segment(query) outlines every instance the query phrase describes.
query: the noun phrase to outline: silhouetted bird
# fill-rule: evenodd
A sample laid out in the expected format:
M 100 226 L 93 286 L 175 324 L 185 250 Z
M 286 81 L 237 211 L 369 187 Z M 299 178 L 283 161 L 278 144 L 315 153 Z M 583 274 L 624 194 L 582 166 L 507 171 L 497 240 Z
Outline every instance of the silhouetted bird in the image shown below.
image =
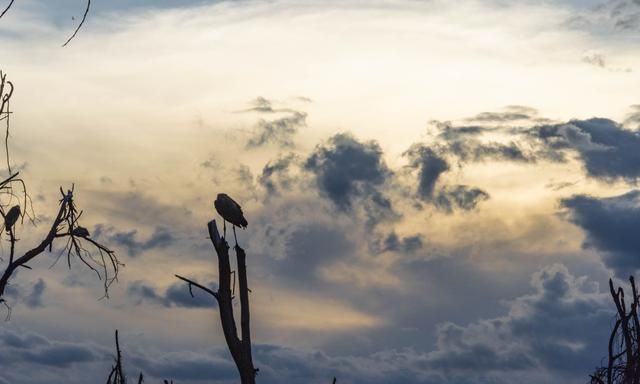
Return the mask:
M 218 194 L 214 204 L 216 210 L 222 217 L 226 221 L 227 221 L 233 225 L 243 228 L 247 227 L 248 223 L 243 214 L 241 206 L 225 193 Z
M 8 231 L 13 227 L 19 218 L 21 214 L 21 210 L 19 205 L 14 205 L 8 212 L 5 217 L 5 230 Z
M 244 216 L 240 205 L 225 193 L 218 194 L 214 204 L 216 210 L 222 217 L 224 221 L 224 226 L 223 235 L 226 239 L 226 221 L 230 222 L 233 226 L 233 232 L 236 245 L 237 245 L 237 238 L 235 228 L 237 226 L 243 228 L 247 227 L 248 223 Z
M 82 237 L 89 237 L 90 235 L 89 231 L 84 227 L 80 226 L 78 226 L 72 230 L 72 234 L 73 236 Z

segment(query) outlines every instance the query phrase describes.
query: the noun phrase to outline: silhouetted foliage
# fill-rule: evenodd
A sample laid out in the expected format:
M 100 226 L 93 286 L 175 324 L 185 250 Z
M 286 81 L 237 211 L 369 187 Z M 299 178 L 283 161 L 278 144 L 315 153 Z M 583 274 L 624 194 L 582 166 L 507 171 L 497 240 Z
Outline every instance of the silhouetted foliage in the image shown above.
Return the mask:
M 614 288 L 613 281 L 609 280 L 610 292 L 616 307 L 616 319 L 612 329 L 608 344 L 608 353 L 606 366 L 599 367 L 590 376 L 592 384 L 640 384 L 640 321 L 638 315 L 639 296 L 636 287 L 634 277 L 630 276 L 630 283 L 632 296 L 628 304 L 625 300 L 625 293 L 622 287 Z

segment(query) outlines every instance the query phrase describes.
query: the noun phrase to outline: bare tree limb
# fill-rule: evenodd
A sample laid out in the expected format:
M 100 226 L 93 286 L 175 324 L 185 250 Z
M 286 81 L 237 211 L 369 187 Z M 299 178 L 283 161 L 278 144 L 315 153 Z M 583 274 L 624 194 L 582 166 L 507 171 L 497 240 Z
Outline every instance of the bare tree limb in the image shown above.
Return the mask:
M 91 0 L 87 0 L 86 8 L 82 18 L 80 22 L 77 27 L 73 33 L 66 41 L 62 46 L 62 47 L 66 47 L 75 37 L 85 22 L 90 9 L 91 4 Z
M 251 351 L 250 318 L 250 314 L 246 266 L 246 255 L 244 250 L 236 245 L 234 249 L 237 257 L 240 298 L 240 325 L 242 338 L 239 339 L 233 309 L 233 299 L 231 287 L 231 273 L 229 247 L 225 238 L 220 236 L 215 220 L 211 220 L 208 224 L 209 236 L 212 242 L 218 258 L 218 292 L 213 291 L 192 280 L 177 275 L 175 276 L 189 285 L 190 293 L 193 286 L 199 288 L 216 298 L 218 303 L 221 322 L 226 343 L 239 372 L 242 384 L 255 384 L 255 376 L 259 370 L 254 368 Z
M 14 2 L 14 0 L 11 0 L 10 2 L 2 12 L 1 14 L 0 12 L 0 18 L 2 18 L 8 11 L 10 9 Z

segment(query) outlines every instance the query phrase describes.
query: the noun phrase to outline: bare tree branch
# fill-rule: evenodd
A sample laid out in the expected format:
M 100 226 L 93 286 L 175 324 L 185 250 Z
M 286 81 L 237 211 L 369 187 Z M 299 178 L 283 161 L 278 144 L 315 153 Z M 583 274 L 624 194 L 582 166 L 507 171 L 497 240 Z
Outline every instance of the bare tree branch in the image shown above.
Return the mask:
M 192 280 L 176 275 L 180 280 L 187 282 L 191 295 L 193 286 L 201 289 L 216 298 L 218 303 L 222 328 L 226 343 L 239 372 L 242 384 L 255 384 L 255 376 L 259 370 L 254 368 L 251 350 L 249 291 L 247 282 L 246 265 L 246 255 L 244 250 L 236 244 L 234 248 L 237 259 L 240 296 L 241 317 L 240 324 L 242 338 L 239 339 L 233 309 L 233 299 L 231 287 L 231 270 L 228 244 L 225 238 L 220 236 L 215 220 L 211 220 L 208 224 L 209 235 L 218 257 L 218 277 L 219 281 L 217 293 Z
M 90 9 L 91 4 L 91 0 L 87 0 L 86 8 L 82 18 L 80 22 L 77 27 L 73 33 L 66 41 L 62 46 L 62 47 L 66 47 L 72 39 L 74 39 L 77 34 L 83 25 L 86 19 Z
M 11 0 L 10 2 L 2 12 L 1 14 L 0 12 L 0 18 L 2 18 L 9 9 L 10 9 L 14 2 L 14 0 Z

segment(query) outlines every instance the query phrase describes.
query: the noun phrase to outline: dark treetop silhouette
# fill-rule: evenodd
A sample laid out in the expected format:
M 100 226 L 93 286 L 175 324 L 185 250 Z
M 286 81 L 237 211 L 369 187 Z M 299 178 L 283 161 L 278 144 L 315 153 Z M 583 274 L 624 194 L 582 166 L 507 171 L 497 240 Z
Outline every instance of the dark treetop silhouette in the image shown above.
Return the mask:
M 221 237 L 214 218 L 208 224 L 208 232 L 218 257 L 218 268 L 219 286 L 217 292 L 194 281 L 178 275 L 176 277 L 186 282 L 192 295 L 192 288 L 196 287 L 211 295 L 218 302 L 221 322 L 226 343 L 239 372 L 242 384 L 254 384 L 258 369 L 254 368 L 251 349 L 249 293 L 246 270 L 246 255 L 244 250 L 236 244 L 234 248 L 237 257 L 238 279 L 240 295 L 241 321 L 240 319 L 241 337 L 239 339 L 233 309 L 233 300 L 231 280 L 231 270 L 228 244 L 225 237 Z M 241 224 L 246 228 L 247 222 L 242 213 L 241 206 L 225 194 L 219 194 L 214 205 L 225 221 L 231 222 L 234 226 L 234 237 L 235 235 L 235 226 Z
M 609 280 L 610 293 L 616 308 L 616 317 L 610 336 L 608 344 L 608 355 L 606 359 L 606 365 L 598 368 L 590 376 L 592 384 L 640 384 L 640 320 L 638 314 L 638 308 L 640 296 L 637 291 L 634 277 L 630 276 L 631 296 L 628 309 L 625 299 L 625 293 L 622 287 L 614 288 L 613 281 Z

